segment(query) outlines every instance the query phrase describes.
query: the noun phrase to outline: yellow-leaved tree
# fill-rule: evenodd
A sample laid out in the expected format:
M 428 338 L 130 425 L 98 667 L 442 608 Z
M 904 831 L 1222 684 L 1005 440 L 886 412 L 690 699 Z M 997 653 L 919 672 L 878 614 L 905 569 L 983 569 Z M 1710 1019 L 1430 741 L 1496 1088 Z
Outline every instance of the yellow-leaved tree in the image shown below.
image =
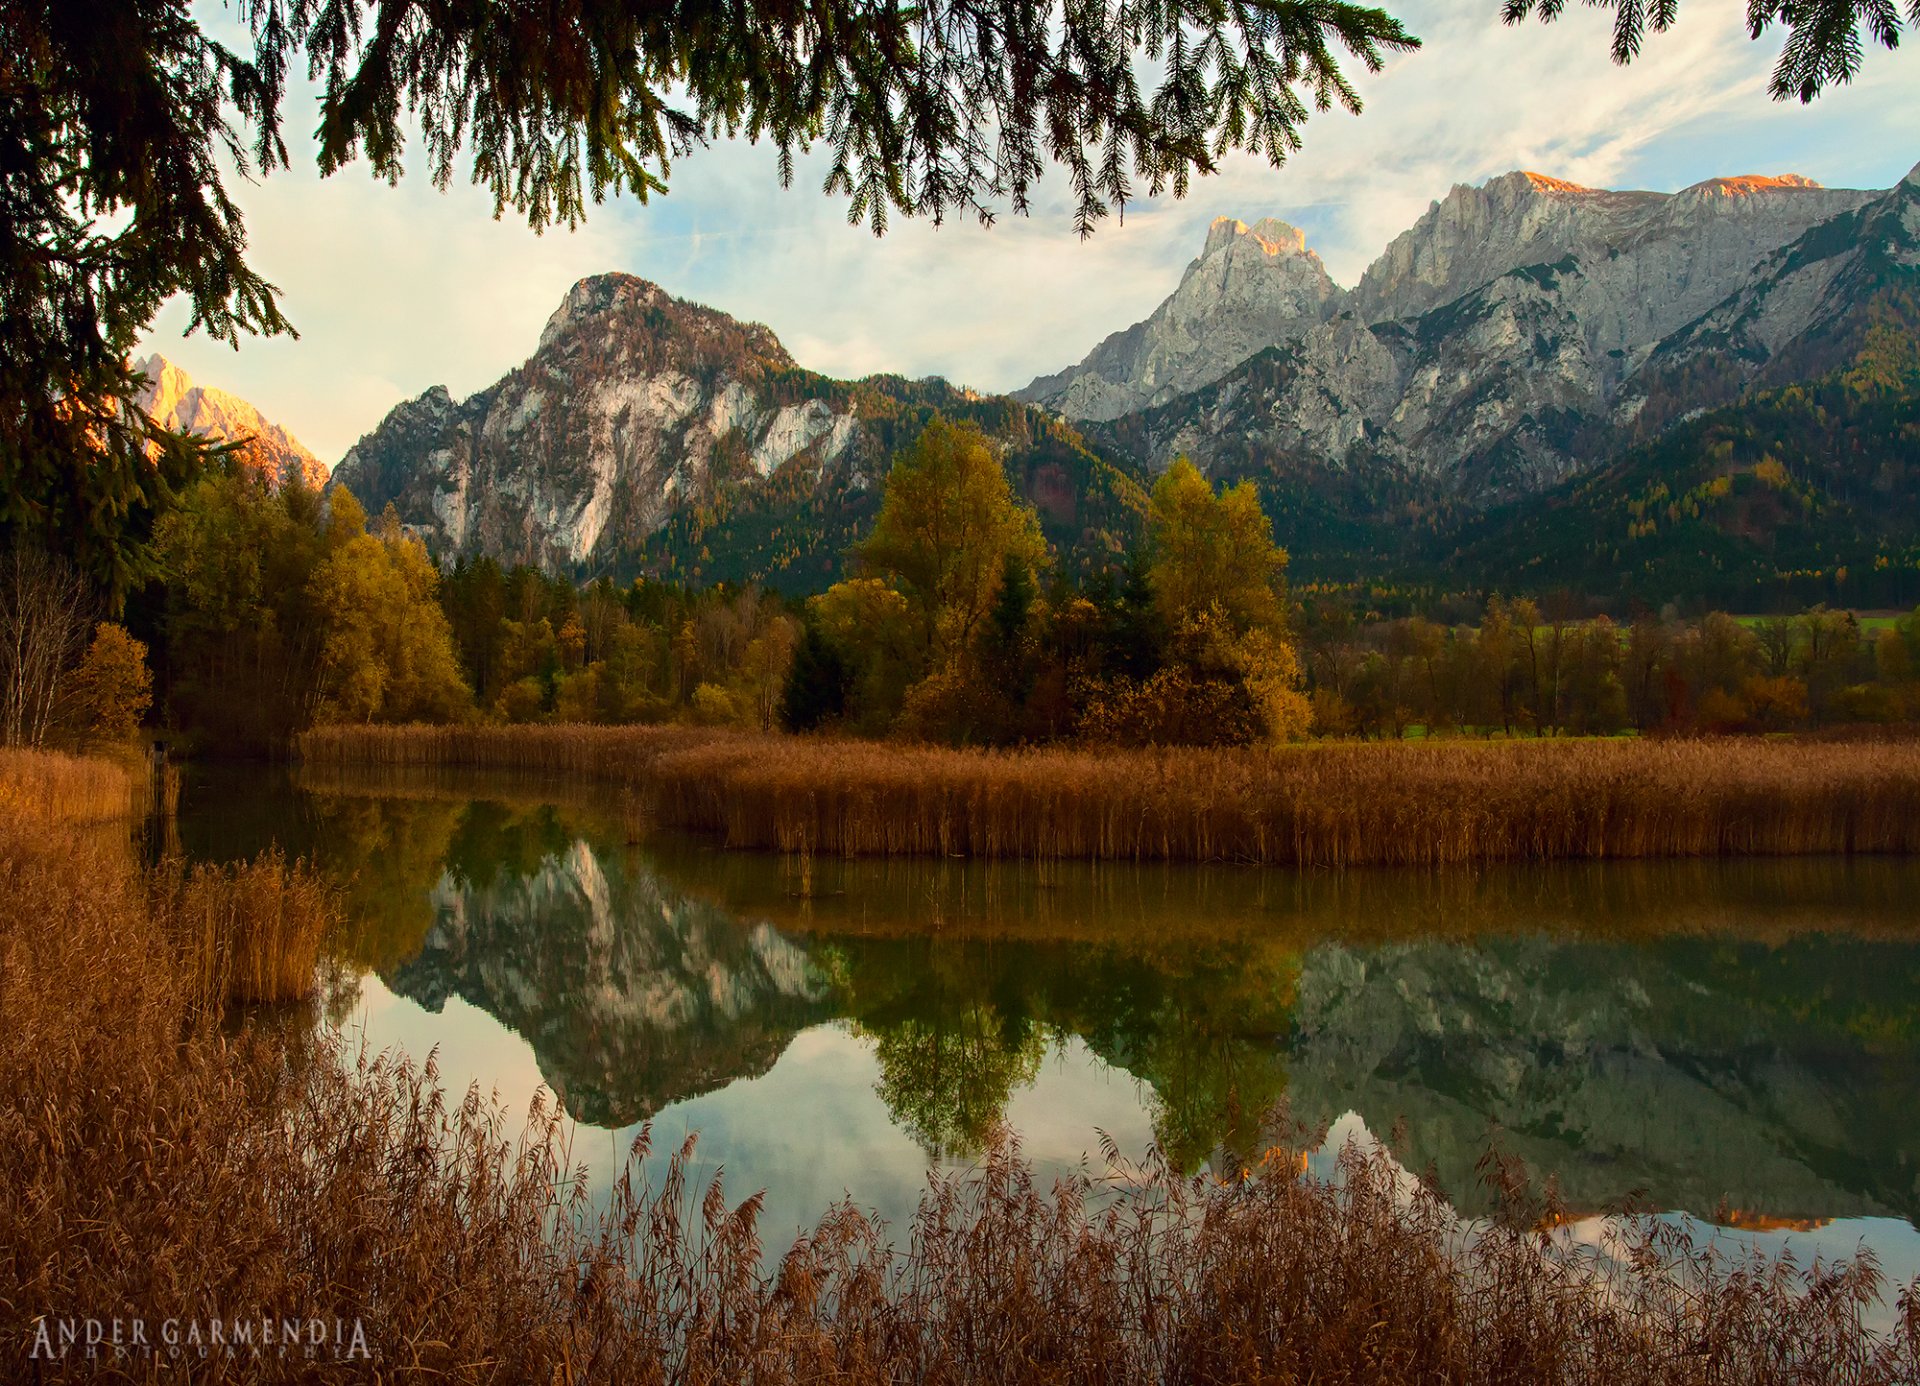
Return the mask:
M 1284 580 L 1287 555 L 1273 540 L 1271 526 L 1250 480 L 1218 492 L 1189 460 L 1180 456 L 1159 479 L 1151 496 L 1149 581 L 1155 605 L 1169 637 L 1169 665 L 1155 676 L 1161 698 L 1194 702 L 1196 717 L 1171 717 L 1178 724 L 1218 720 L 1223 697 L 1246 717 L 1248 730 L 1275 741 L 1305 737 L 1311 721 L 1310 705 L 1301 690 L 1301 671 L 1289 629 Z
M 1010 561 L 1033 570 L 1043 563 L 1047 550 L 1034 511 L 1015 497 L 993 442 L 975 425 L 934 417 L 911 447 L 898 456 L 888 473 L 882 506 L 872 534 L 855 550 L 865 567 L 901 594 L 912 612 L 925 669 L 938 670 L 969 656 L 992 608 Z
M 317 720 L 324 722 L 457 721 L 471 709 L 471 696 L 458 670 L 449 623 L 435 596 L 439 575 L 420 540 L 406 533 L 389 506 L 376 533 L 367 530 L 364 511 L 345 487 L 332 491 L 325 533 L 326 553 L 309 580 L 313 606 L 323 615 L 325 632 L 320 661 L 322 697 Z
M 106 740 L 122 740 L 133 736 L 152 704 L 152 678 L 147 662 L 147 646 L 115 622 L 101 622 L 88 649 L 71 676 L 67 693 L 75 722 L 84 732 Z

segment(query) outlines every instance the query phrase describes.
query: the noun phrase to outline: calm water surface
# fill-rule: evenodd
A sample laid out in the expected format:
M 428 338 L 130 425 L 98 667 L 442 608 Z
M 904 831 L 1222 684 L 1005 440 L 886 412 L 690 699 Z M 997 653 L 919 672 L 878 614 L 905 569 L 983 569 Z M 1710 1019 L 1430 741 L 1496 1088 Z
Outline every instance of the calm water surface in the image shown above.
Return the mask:
M 1920 1270 L 1920 861 L 1813 859 L 1413 873 L 786 860 L 635 833 L 615 805 L 565 789 L 477 783 L 304 787 L 268 770 L 198 770 L 184 798 L 177 845 L 193 858 L 226 859 L 277 844 L 347 879 L 353 922 L 326 1017 L 376 1048 L 435 1054 L 449 1088 L 478 1084 L 521 1113 L 543 1085 L 575 1121 L 574 1154 L 604 1186 L 643 1122 L 665 1148 L 697 1129 L 700 1171 L 722 1170 L 734 1198 L 764 1187 L 769 1241 L 812 1221 L 843 1194 L 900 1224 L 935 1166 L 967 1165 L 1003 1119 L 1042 1171 L 1074 1167 L 1108 1133 L 1134 1156 L 1154 1142 L 1185 1168 L 1223 1167 L 1260 1149 L 1260 1115 L 1283 1101 L 1296 1121 L 1329 1131 L 1322 1158 L 1347 1137 L 1382 1138 L 1469 1215 L 1488 1206 L 1474 1166 L 1492 1139 L 1555 1181 L 1570 1211 L 1593 1219 L 1626 1203 L 1711 1221 L 1767 1248 L 1849 1255 L 1865 1243 L 1900 1280 Z

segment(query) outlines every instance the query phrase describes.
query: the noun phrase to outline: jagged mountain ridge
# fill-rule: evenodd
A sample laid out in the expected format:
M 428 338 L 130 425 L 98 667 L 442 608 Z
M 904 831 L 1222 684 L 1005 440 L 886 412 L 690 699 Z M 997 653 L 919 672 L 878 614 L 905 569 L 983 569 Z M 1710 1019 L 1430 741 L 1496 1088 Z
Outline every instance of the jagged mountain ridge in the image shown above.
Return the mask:
M 753 580 L 798 587 L 821 587 L 837 573 L 845 545 L 877 509 L 877 479 L 933 410 L 977 421 L 1000 441 L 1010 471 L 1060 548 L 1119 549 L 1145 498 L 1133 479 L 1088 449 L 1073 429 L 1029 407 L 932 382 L 883 377 L 846 383 L 799 368 L 769 329 L 684 301 L 633 275 L 606 274 L 577 282 L 548 323 L 532 358 L 496 384 L 459 403 L 441 386 L 397 407 L 344 457 L 334 477 L 375 510 L 390 503 L 444 555 L 478 554 L 578 573 L 647 569 L 694 581 Z
M 1297 228 L 1272 218 L 1251 225 L 1224 216 L 1212 222 L 1202 254 L 1188 266 L 1177 289 L 1147 320 L 1107 337 L 1079 366 L 1034 381 L 1015 397 L 1043 403 L 1074 419 L 1107 420 L 1176 397 L 1217 379 L 1220 360 L 1232 365 L 1271 345 L 1295 339 L 1332 316 L 1346 298 Z
M 1155 469 L 1183 451 L 1216 470 L 1278 473 L 1347 469 L 1403 472 L 1438 492 L 1475 504 L 1548 487 L 1692 408 L 1726 399 L 1727 389 L 1701 401 L 1655 383 L 1671 376 L 1675 340 L 1765 278 L 1789 248 L 1825 229 L 1865 225 L 1872 209 L 1903 194 L 1824 189 L 1799 176 L 1714 179 L 1673 194 L 1593 190 L 1528 173 L 1513 173 L 1477 188 L 1458 186 L 1388 247 L 1328 317 L 1249 352 L 1245 337 L 1188 328 L 1189 339 L 1210 342 L 1206 360 L 1185 362 L 1186 374 L 1213 378 L 1189 393 L 1085 424 L 1089 437 Z M 1036 382 L 1021 395 L 1071 414 L 1102 365 L 1098 351 L 1078 368 Z M 1743 356 L 1716 374 L 1736 392 L 1763 364 L 1749 345 Z M 1648 392 L 1672 396 L 1678 407 L 1642 415 Z M 1205 254 L 1163 309 L 1176 302 L 1205 265 Z M 1784 335 L 1765 312 L 1757 341 Z M 1153 337 L 1158 313 L 1138 330 Z
M 157 352 L 133 365 L 147 379 L 134 403 L 164 427 L 222 442 L 244 440 L 234 453 L 242 465 L 267 476 L 277 485 L 293 478 L 315 490 L 325 485 L 329 471 L 322 461 L 281 426 L 269 420 L 251 403 L 218 388 L 198 384 L 182 369 Z
M 1299 576 L 1344 581 L 1444 563 L 1483 516 L 1517 514 L 1703 411 L 1741 400 L 1754 388 L 1811 379 L 1851 360 L 1884 298 L 1920 268 L 1920 180 L 1881 193 L 1825 190 L 1800 177 L 1715 179 L 1674 194 L 1596 191 L 1531 174 L 1510 174 L 1477 188 L 1455 187 L 1344 291 L 1286 223 L 1216 221 L 1202 252 L 1156 315 L 1100 345 L 1085 366 L 1046 379 L 1051 406 L 886 375 L 841 382 L 800 368 L 769 330 L 687 302 L 631 275 L 596 275 L 570 290 L 525 365 L 463 402 L 439 387 L 396 409 L 349 453 L 337 473 L 373 510 L 390 503 L 446 557 L 479 553 L 580 575 L 649 573 L 691 582 L 758 581 L 793 592 L 818 591 L 843 574 L 846 549 L 876 513 L 883 469 L 935 411 L 977 422 L 999 440 L 1011 478 L 1071 567 L 1108 561 L 1136 537 L 1151 474 L 1182 451 L 1222 479 L 1254 478 Z M 1137 396 L 1161 401 L 1107 418 L 1064 418 L 1057 405 L 1104 413 Z M 1515 590 L 1537 569 L 1522 564 L 1484 578 Z M 1191 384 L 1244 352 L 1218 379 Z

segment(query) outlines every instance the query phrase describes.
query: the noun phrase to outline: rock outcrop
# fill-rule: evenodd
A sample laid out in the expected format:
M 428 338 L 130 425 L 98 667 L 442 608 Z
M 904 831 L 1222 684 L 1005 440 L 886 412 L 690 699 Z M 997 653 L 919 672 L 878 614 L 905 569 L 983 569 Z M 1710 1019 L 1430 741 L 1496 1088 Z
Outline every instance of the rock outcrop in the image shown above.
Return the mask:
M 135 402 L 162 426 L 222 442 L 243 441 L 236 453 L 242 464 L 271 478 L 276 485 L 292 478 L 315 490 L 324 485 L 329 472 L 325 464 L 285 429 L 265 418 L 255 406 L 225 391 L 196 384 L 186 372 L 157 352 L 133 366 L 147 378 Z
M 1175 398 L 1211 381 L 1266 347 L 1294 340 L 1329 317 L 1345 297 L 1296 227 L 1268 218 L 1251 225 L 1224 216 L 1213 221 L 1201 255 L 1188 266 L 1176 291 L 1146 320 L 1107 338 L 1077 367 L 1033 382 L 1018 397 L 1047 406 L 1074 419 L 1106 420 Z
M 656 285 L 625 274 L 605 274 L 576 283 L 550 319 L 530 360 L 494 385 L 461 402 L 439 385 L 401 405 L 349 451 L 334 476 L 374 513 L 389 504 L 442 556 L 478 555 L 580 575 L 648 569 L 686 581 L 757 581 L 816 591 L 837 577 L 846 549 L 877 507 L 876 479 L 934 410 L 978 423 L 999 440 L 1008 470 L 1059 548 L 1114 546 L 1145 499 L 1135 481 L 1089 451 L 1077 433 L 1037 410 L 945 384 L 883 376 L 845 383 L 799 368 L 770 330 L 673 297 Z
M 709 494 L 722 479 L 747 475 L 762 479 L 796 466 L 816 476 L 838 467 L 856 472 L 845 480 L 862 484 L 850 448 L 857 431 L 856 414 L 821 381 L 793 380 L 797 367 L 768 328 L 672 298 L 654 283 L 611 273 L 578 282 L 549 320 L 533 358 L 500 382 L 459 403 L 440 385 L 398 407 L 342 459 L 334 478 L 372 506 L 395 503 L 403 516 L 450 551 L 485 553 L 501 560 L 571 570 L 637 545 L 664 523 L 680 496 Z

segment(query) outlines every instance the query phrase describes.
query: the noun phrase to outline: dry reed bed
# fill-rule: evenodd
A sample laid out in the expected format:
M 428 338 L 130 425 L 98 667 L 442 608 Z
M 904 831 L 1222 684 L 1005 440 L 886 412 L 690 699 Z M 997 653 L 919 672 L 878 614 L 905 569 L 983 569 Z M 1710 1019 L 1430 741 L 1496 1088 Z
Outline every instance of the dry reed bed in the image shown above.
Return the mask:
M 137 788 L 133 776 L 123 766 L 104 759 L 25 749 L 0 749 L 0 814 L 24 820 L 73 825 L 124 819 L 135 810 Z
M 194 1002 L 200 985 L 128 854 L 82 843 L 42 819 L 0 815 L 0 1160 L 0 1378 L 157 1380 L 184 1370 L 161 1355 L 30 1361 L 39 1316 L 358 1318 L 374 1361 L 217 1354 L 185 1364 L 204 1381 L 387 1379 L 729 1383 L 980 1382 L 1710 1383 L 1909 1383 L 1920 1370 L 1920 1308 L 1906 1291 L 1884 1337 L 1863 1330 L 1860 1312 L 1886 1290 L 1869 1262 L 1810 1268 L 1716 1259 L 1659 1223 L 1639 1224 L 1629 1254 L 1611 1261 L 1505 1226 L 1464 1242 L 1443 1206 L 1377 1154 L 1346 1153 L 1343 1183 L 1302 1180 L 1287 1155 L 1236 1181 L 1187 1180 L 1154 1161 L 1039 1190 L 1013 1146 L 1000 1143 L 981 1169 L 933 1184 L 901 1241 L 849 1206 L 836 1207 L 765 1269 L 754 1198 L 731 1208 L 719 1186 L 690 1187 L 684 1151 L 651 1186 L 628 1172 L 598 1207 L 572 1173 L 565 1123 L 537 1108 L 522 1132 L 475 1092 L 450 1106 L 431 1066 L 348 1058 L 327 1042 L 301 1052 L 247 1027 L 235 1032 Z
M 149 910 L 180 953 L 197 1006 L 217 1008 L 228 1003 L 277 1003 L 306 999 L 315 991 L 323 943 L 341 921 L 340 893 L 317 869 L 304 862 L 290 863 L 275 849 L 250 862 L 189 867 L 175 859 L 148 873 Z
M 1434 866 L 1491 861 L 1826 853 L 1911 853 L 1920 848 L 1920 744 L 1844 744 L 1746 740 L 1363 744 L 1244 750 L 1029 750 L 997 752 L 652 728 L 544 727 L 540 728 L 337 728 L 309 734 L 300 747 L 308 762 L 325 767 L 487 767 L 627 784 L 647 792 L 655 820 L 665 826 L 719 833 L 730 846 L 832 854 L 1222 861 L 1308 866 Z

